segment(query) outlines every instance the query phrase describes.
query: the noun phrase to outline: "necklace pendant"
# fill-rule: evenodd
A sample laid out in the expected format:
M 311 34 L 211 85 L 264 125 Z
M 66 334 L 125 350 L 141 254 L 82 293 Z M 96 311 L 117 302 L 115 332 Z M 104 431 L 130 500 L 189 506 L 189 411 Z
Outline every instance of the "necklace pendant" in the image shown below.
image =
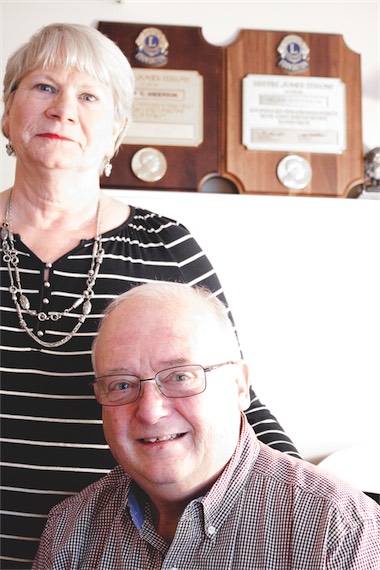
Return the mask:
M 30 309 L 30 303 L 28 298 L 23 294 L 21 294 L 20 297 L 20 304 L 23 309 L 26 310 L 26 311 Z
M 83 310 L 82 308 L 83 315 L 87 315 L 86 316 L 90 314 L 92 307 L 91 301 L 87 300 L 83 303 Z
M 50 319 L 53 321 L 57 321 L 61 318 L 62 314 L 58 312 L 49 312 Z
M 2 241 L 8 240 L 7 239 L 9 234 L 8 229 L 5 225 L 5 223 L 4 222 L 1 231 L 1 237 Z

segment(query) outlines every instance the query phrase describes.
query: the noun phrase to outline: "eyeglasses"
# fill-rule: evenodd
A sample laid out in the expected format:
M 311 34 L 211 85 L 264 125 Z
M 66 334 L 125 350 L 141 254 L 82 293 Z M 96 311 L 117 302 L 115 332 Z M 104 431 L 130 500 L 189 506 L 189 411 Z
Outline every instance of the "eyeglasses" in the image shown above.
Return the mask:
M 141 385 L 145 382 L 155 381 L 160 392 L 165 396 L 169 398 L 183 398 L 197 395 L 205 391 L 206 387 L 206 373 L 210 372 L 224 366 L 238 363 L 234 361 L 228 361 L 223 363 L 205 367 L 198 365 L 184 365 L 168 368 L 157 373 L 153 378 L 141 379 L 136 376 L 128 374 L 112 374 L 96 377 L 93 383 L 95 395 L 97 400 L 101 405 L 110 406 L 117 406 L 132 403 L 138 399 L 141 389 Z

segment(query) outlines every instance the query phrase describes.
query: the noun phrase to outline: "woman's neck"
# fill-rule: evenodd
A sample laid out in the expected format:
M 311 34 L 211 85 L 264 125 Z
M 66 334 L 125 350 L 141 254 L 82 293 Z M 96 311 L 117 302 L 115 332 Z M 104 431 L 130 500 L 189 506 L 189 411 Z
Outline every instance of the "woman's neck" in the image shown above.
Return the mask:
M 16 171 L 16 176 L 13 188 L 0 194 L 0 204 L 3 220 L 11 193 L 11 199 L 9 215 L 12 231 L 20 235 L 22 240 L 35 255 L 45 262 L 53 262 L 77 246 L 82 239 L 88 239 L 94 237 L 98 232 L 103 233 L 117 227 L 126 221 L 130 213 L 130 209 L 128 205 L 113 199 L 101 191 L 98 177 L 93 174 L 73 177 L 65 175 L 39 177 L 37 172 L 35 177 L 26 178 Z M 99 227 L 97 227 L 99 207 Z
M 76 228 L 79 222 L 84 223 L 93 216 L 100 198 L 100 188 L 98 175 L 92 172 L 81 175 L 58 171 L 46 172 L 42 175 L 38 170 L 28 177 L 21 167 L 17 167 L 14 186 L 12 192 L 12 202 L 15 212 L 18 212 L 20 223 L 30 222 L 36 227 L 41 227 L 40 223 L 46 227 L 56 223 L 62 224 L 69 229 L 71 224 Z
M 27 189 L 22 190 L 15 185 L 11 192 L 10 215 L 13 232 L 20 233 L 23 228 L 30 227 L 35 231 L 42 230 L 53 230 L 58 227 L 61 231 L 69 232 L 84 229 L 93 221 L 97 211 L 100 198 L 100 189 L 94 190 L 92 193 L 70 192 L 66 195 L 43 191 L 36 193 Z
M 15 186 L 8 194 L 8 198 L 4 208 L 7 221 L 13 232 L 20 235 L 23 242 L 40 259 L 46 263 L 52 263 L 78 245 L 81 239 L 94 237 L 98 232 L 98 224 L 100 217 L 100 192 L 91 200 L 74 200 L 70 209 L 61 201 L 53 199 L 45 193 L 45 196 L 31 194 L 27 192 L 21 193 L 20 189 Z

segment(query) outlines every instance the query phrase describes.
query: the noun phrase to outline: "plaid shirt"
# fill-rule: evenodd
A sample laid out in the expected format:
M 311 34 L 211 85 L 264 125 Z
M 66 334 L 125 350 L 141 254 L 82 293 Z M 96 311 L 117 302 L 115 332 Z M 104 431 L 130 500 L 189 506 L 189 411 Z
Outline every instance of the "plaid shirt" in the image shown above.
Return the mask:
M 96 483 L 52 509 L 40 545 L 33 570 L 79 569 L 84 570 L 202 570 L 320 570 L 380 570 L 380 508 L 373 500 L 306 462 L 276 451 L 258 442 L 252 430 L 244 419 L 240 440 L 234 455 L 217 481 L 206 495 L 189 503 L 179 521 L 174 539 L 169 546 L 158 534 L 153 526 L 149 503 L 128 476 L 118 467 Z

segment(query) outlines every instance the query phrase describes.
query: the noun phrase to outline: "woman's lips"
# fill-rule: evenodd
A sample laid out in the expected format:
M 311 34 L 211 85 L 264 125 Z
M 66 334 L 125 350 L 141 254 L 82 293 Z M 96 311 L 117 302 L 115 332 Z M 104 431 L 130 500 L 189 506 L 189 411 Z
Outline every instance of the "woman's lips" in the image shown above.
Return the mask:
M 37 136 L 44 138 L 49 138 L 59 140 L 68 141 L 72 142 L 72 139 L 53 133 L 41 133 Z

